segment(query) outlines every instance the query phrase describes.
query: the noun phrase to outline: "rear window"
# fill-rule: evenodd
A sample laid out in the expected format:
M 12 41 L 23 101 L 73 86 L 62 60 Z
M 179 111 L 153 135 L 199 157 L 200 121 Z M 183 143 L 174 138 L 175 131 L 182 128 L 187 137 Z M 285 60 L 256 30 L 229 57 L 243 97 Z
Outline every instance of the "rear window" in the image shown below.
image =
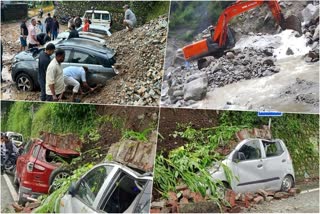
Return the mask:
M 278 142 L 273 142 L 263 141 L 263 144 L 265 151 L 267 159 L 268 157 L 272 157 L 281 155 L 284 151 L 282 147 L 281 148 L 281 144 L 277 141 Z

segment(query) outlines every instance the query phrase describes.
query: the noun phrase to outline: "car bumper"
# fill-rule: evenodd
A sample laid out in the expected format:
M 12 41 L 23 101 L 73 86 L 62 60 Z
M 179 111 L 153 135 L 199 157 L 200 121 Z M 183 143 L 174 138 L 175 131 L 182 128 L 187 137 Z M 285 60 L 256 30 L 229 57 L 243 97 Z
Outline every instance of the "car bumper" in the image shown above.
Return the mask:
M 37 198 L 43 194 L 41 193 L 32 192 L 32 190 L 33 189 L 22 186 L 20 186 L 19 191 L 21 191 L 22 196 L 26 202 L 27 200 L 28 202 L 27 198 L 29 197 L 33 198 Z

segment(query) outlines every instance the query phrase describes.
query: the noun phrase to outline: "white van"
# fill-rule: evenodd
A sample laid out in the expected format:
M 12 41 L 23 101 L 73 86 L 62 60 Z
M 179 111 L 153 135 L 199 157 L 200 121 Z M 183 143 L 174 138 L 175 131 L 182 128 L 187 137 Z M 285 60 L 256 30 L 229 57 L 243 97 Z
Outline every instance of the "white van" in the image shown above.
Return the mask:
M 274 140 L 252 139 L 246 139 L 239 143 L 235 148 L 222 163 L 228 167 L 235 177 L 231 182 L 231 184 L 227 181 L 223 167 L 218 164 L 212 167 L 209 171 L 213 179 L 222 181 L 228 187 L 237 193 L 248 192 L 255 192 L 260 189 L 276 191 L 287 191 L 294 186 L 295 180 L 294 171 L 291 158 L 287 149 L 283 141 L 278 139 Z
M 108 30 L 110 29 L 112 20 L 111 15 L 108 11 L 98 10 L 87 10 L 84 15 L 82 19 L 83 22 L 85 17 L 90 18 L 88 19 L 92 22 L 90 23 L 96 25 L 101 25 L 106 27 Z

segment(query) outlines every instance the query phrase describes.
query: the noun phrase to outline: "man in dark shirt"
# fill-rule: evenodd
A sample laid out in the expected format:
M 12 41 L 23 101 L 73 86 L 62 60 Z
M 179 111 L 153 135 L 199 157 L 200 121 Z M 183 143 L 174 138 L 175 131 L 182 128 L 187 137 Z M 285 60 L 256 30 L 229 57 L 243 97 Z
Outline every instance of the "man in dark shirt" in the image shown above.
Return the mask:
M 48 13 L 48 16 L 45 20 L 46 28 L 46 32 L 51 38 L 51 29 L 53 20 L 50 14 L 51 13 Z
M 59 24 L 56 18 L 56 16 L 53 16 L 53 19 L 51 29 L 51 38 L 53 41 L 56 37 L 57 38 L 59 30 Z
M 26 23 L 27 19 L 25 19 L 27 18 L 23 19 L 21 24 L 20 27 L 20 42 L 21 44 L 20 51 L 26 50 L 25 49 L 27 45 L 28 27 L 27 29 Z
M 80 17 L 81 16 L 76 16 L 74 20 L 74 21 L 76 28 L 78 28 L 82 25 L 82 21 Z
M 41 101 L 46 101 L 46 71 L 48 66 L 51 61 L 51 60 L 50 56 L 54 53 L 55 49 L 55 46 L 51 43 L 50 43 L 46 46 L 45 51 L 41 52 L 39 58 L 39 70 L 38 79 L 41 91 L 40 98 Z
M 68 39 L 73 38 L 79 38 L 79 34 L 77 30 L 76 31 L 75 26 L 73 23 L 70 28 L 71 31 L 70 32 Z

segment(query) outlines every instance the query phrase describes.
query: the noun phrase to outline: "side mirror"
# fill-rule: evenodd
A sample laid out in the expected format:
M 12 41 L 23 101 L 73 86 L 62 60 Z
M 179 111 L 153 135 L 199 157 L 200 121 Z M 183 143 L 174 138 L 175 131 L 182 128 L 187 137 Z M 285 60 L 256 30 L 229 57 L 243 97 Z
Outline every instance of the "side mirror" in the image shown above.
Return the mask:
M 68 192 L 73 198 L 76 194 L 76 188 L 77 190 L 76 186 L 76 183 L 74 182 L 72 182 L 68 190 Z

